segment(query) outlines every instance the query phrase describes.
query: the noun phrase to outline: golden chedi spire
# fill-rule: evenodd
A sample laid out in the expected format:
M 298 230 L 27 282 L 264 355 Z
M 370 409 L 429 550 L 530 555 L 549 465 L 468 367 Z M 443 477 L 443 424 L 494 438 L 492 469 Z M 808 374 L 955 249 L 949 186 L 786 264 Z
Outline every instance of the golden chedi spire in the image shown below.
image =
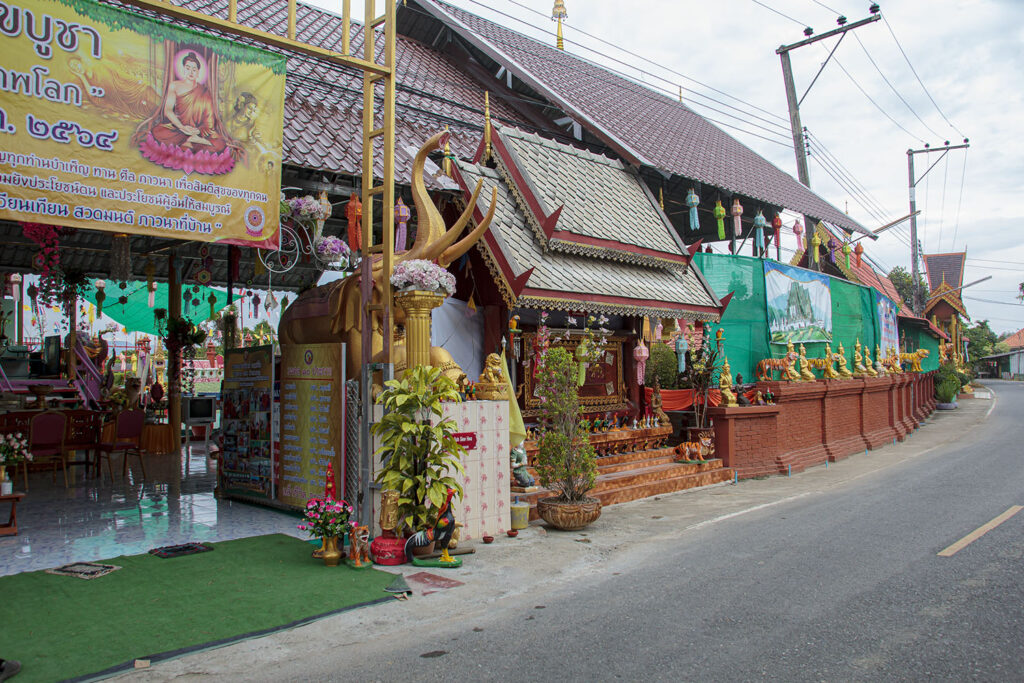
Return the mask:
M 562 25 L 562 19 L 567 18 L 567 12 L 565 6 L 564 0 L 554 0 L 554 4 L 552 12 L 552 19 L 557 22 L 556 47 L 560 50 L 564 50 L 564 43 Z

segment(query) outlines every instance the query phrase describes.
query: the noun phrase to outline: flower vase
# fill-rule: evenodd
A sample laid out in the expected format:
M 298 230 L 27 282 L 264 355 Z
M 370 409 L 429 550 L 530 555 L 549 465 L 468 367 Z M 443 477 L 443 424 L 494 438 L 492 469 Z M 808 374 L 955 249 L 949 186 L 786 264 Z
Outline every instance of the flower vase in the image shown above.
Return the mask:
M 13 493 L 13 482 L 7 479 L 6 472 L 6 466 L 0 465 L 0 495 L 9 495 Z
M 341 560 L 342 553 L 339 547 L 339 538 L 335 536 L 324 538 L 325 545 L 322 557 L 326 566 L 331 567 L 338 566 Z

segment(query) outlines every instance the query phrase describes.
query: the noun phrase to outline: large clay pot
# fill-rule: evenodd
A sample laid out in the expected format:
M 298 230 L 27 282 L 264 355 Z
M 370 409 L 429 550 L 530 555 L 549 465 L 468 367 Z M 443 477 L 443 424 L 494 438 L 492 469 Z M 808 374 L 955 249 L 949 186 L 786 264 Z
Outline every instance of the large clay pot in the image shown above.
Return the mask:
M 539 500 L 537 504 L 538 515 L 553 527 L 561 530 L 572 531 L 584 528 L 599 518 L 601 513 L 601 503 L 599 499 L 589 497 L 580 502 L 567 502 L 561 501 L 556 497 L 547 497 Z

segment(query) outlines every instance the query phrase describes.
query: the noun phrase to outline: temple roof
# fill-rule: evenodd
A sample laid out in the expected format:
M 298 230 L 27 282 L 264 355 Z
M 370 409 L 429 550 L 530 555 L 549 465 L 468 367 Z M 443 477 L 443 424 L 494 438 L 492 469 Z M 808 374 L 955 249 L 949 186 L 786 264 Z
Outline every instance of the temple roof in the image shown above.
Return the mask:
M 569 114 L 629 162 L 668 171 L 730 193 L 736 193 L 833 223 L 848 231 L 870 232 L 792 177 L 678 101 L 618 75 L 605 68 L 437 0 L 414 0 L 408 9 L 411 13 L 417 4 L 468 43 Z
M 685 264 L 683 248 L 673 227 L 635 171 L 616 160 L 514 128 L 495 126 L 493 149 L 499 172 L 516 197 L 542 247 L 554 251 L 587 255 L 639 264 L 681 266 Z
M 938 304 L 945 302 L 961 315 L 969 319 L 966 309 L 959 295 L 959 290 L 956 289 L 947 282 L 942 280 L 937 287 L 932 288 L 929 297 L 929 301 L 925 304 L 924 315 L 928 317 Z
M 944 281 L 953 289 L 963 286 L 963 279 L 966 251 L 956 253 L 926 254 L 922 255 L 927 275 L 929 287 L 933 292 L 939 288 L 940 284 Z
M 468 199 L 471 189 L 479 179 L 483 181 L 482 197 L 489 197 L 491 188 L 497 188 L 497 206 L 491 226 L 477 247 L 492 273 L 508 307 L 574 311 L 583 309 L 621 315 L 646 315 L 707 320 L 718 320 L 720 305 L 696 267 L 651 267 L 544 249 L 527 219 L 525 211 L 498 171 L 474 164 L 459 162 L 456 167 L 456 179 L 463 188 L 463 196 Z M 474 222 L 483 219 L 479 203 L 474 215 Z

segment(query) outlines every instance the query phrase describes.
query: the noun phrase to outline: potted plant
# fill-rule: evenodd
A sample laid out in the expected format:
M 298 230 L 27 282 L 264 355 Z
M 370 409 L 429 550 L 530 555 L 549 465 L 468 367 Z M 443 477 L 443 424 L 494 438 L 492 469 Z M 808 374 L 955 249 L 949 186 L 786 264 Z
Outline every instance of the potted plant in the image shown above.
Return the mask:
M 581 409 L 578 396 L 578 366 L 568 350 L 561 347 L 551 347 L 536 361 L 537 387 L 540 400 L 540 419 L 543 429 L 539 438 L 536 468 L 542 486 L 559 493 L 538 501 L 538 514 L 548 523 L 558 529 L 575 530 L 584 528 L 601 516 L 601 502 L 587 494 L 594 484 L 597 472 L 595 452 L 589 441 L 585 427 L 581 422 Z
M 409 534 L 433 528 L 434 517 L 445 501 L 448 487 L 454 489 L 460 498 L 464 491 L 454 475 L 465 472 L 461 461 L 466 449 L 455 440 L 456 424 L 453 419 L 442 419 L 442 402 L 460 402 L 458 389 L 454 381 L 444 375 L 439 368 L 420 365 L 406 371 L 402 378 L 387 382 L 377 401 L 385 410 L 383 417 L 371 426 L 371 431 L 380 441 L 375 454 L 382 459 L 382 467 L 375 479 L 383 488 L 398 491 L 397 514 L 399 523 Z
M 342 557 L 340 539 L 355 526 L 355 521 L 349 521 L 354 509 L 344 500 L 336 500 L 328 496 L 324 498 L 312 498 L 308 500 L 304 512 L 304 521 L 296 527 L 300 530 L 307 531 L 312 537 L 322 539 L 322 556 L 327 566 L 338 566 Z
M 956 400 L 962 385 L 962 376 L 950 362 L 941 365 L 935 377 L 936 409 L 941 410 L 953 410 L 957 408 Z

